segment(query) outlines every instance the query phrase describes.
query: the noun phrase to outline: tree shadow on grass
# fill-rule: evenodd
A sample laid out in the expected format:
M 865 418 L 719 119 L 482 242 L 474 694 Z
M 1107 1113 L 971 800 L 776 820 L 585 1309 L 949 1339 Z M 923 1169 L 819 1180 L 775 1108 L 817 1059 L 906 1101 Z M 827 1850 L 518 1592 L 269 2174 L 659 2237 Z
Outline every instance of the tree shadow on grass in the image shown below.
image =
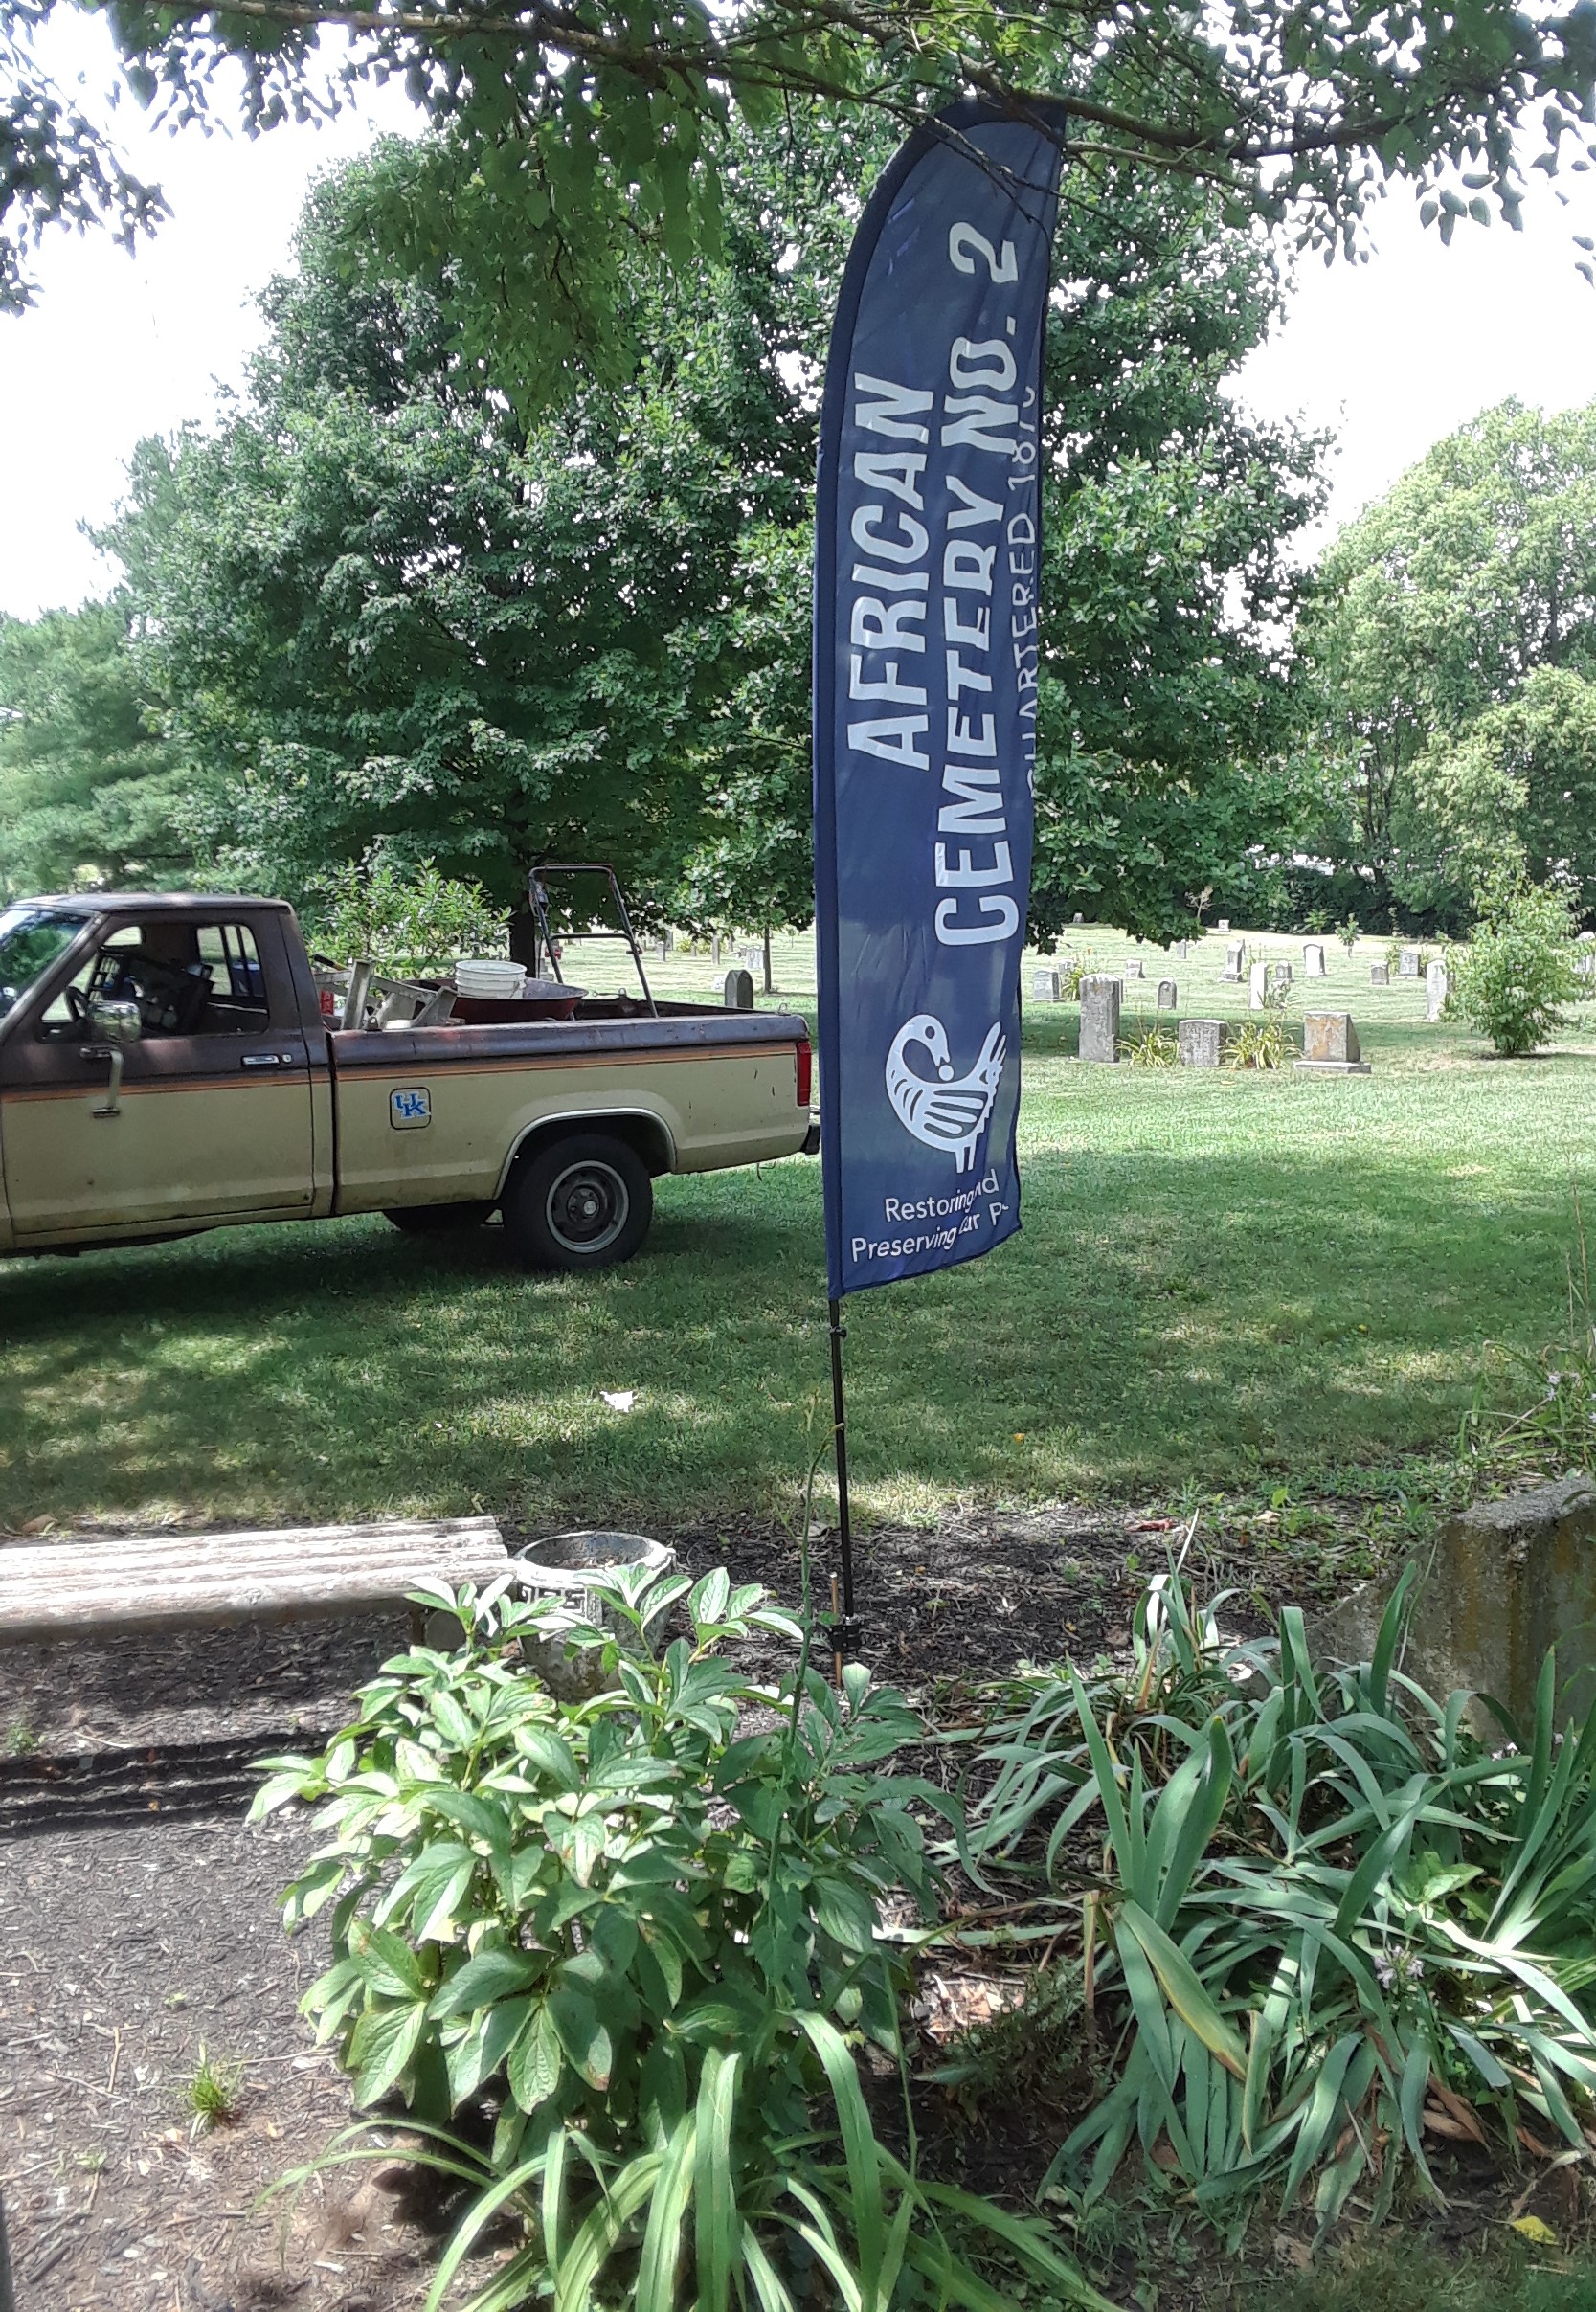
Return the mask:
M 685 1522 L 789 1510 L 826 1425 L 826 1348 L 818 1180 L 798 1171 L 666 1182 L 652 1244 L 633 1265 L 591 1278 L 527 1278 L 493 1231 L 418 1243 L 373 1222 L 222 1233 L 178 1246 L 13 1268 L 0 1279 L 0 1524 L 178 1513 L 209 1520 L 497 1512 L 533 1524 L 588 1518 Z M 1232 1484 L 1269 1468 L 1340 1465 L 1447 1446 L 1472 1401 L 1492 1340 L 1531 1348 L 1559 1331 L 1568 1216 L 1565 1189 L 1529 1167 L 1467 1178 L 1418 1165 L 1405 1146 L 1389 1156 L 1046 1153 L 1026 1166 L 1024 1233 L 986 1261 L 850 1302 L 848 1365 L 854 1463 L 865 1514 L 927 1514 L 959 1497 L 1036 1498 Z M 630 1413 L 604 1404 L 602 1391 L 636 1391 Z

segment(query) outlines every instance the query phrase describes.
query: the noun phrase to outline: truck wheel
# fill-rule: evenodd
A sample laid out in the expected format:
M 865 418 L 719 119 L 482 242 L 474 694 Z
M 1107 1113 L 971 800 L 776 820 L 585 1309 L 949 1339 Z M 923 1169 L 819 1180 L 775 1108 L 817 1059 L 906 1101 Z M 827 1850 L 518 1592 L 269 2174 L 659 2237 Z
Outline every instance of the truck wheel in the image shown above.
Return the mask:
M 628 1260 L 642 1244 L 652 1218 L 652 1184 L 645 1166 L 631 1146 L 612 1135 L 594 1134 L 561 1137 L 539 1151 L 527 1164 L 506 1197 L 503 1209 L 506 1232 L 523 1262 L 529 1267 L 569 1270 L 596 1269 Z
M 487 1222 L 495 1208 L 490 1201 L 457 1202 L 388 1209 L 384 1215 L 394 1227 L 407 1234 L 431 1235 L 480 1226 Z

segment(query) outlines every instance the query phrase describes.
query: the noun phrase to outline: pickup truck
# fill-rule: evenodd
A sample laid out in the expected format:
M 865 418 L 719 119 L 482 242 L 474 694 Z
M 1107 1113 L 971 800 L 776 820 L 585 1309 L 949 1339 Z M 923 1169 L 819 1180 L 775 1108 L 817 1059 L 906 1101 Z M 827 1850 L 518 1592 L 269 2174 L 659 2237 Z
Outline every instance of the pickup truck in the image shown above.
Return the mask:
M 0 1254 L 32 1254 L 159 1241 L 215 1227 L 382 1211 L 402 1229 L 477 1225 L 499 1212 L 511 1248 L 528 1267 L 595 1269 L 631 1257 L 650 1226 L 654 1177 L 760 1162 L 813 1149 L 810 1043 L 801 1018 L 618 997 L 576 1001 L 570 1017 L 343 1031 L 327 1018 L 296 917 L 286 902 L 250 897 L 89 894 L 21 901 L 0 909 Z

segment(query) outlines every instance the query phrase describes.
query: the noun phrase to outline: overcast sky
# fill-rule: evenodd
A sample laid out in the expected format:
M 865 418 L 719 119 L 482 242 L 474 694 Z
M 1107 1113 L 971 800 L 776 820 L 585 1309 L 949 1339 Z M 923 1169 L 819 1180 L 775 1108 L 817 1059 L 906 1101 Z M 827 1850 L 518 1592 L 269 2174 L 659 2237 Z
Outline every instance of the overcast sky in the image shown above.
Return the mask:
M 104 522 L 122 493 L 125 461 L 137 438 L 212 413 L 216 384 L 236 384 L 259 331 L 252 296 L 284 261 L 301 200 L 313 176 L 407 118 L 402 96 L 386 92 L 380 107 L 319 130 L 282 127 L 258 140 L 151 132 L 127 103 L 115 116 L 118 137 L 134 167 L 160 181 L 174 213 L 131 258 L 103 236 L 52 236 L 39 255 L 40 302 L 30 313 L 0 320 L 0 608 L 24 617 L 103 591 L 112 574 L 79 527 Z M 1282 328 L 1246 366 L 1238 389 L 1264 414 L 1295 413 L 1337 434 L 1330 528 L 1380 494 L 1438 438 L 1508 394 L 1554 410 L 1596 398 L 1596 295 L 1574 271 L 1573 233 L 1596 234 L 1596 179 L 1567 178 L 1574 205 L 1565 209 L 1534 174 L 1523 234 L 1461 227 L 1449 250 L 1419 227 L 1411 196 L 1400 191 L 1375 216 L 1375 257 L 1365 265 L 1307 263 Z M 51 28 L 52 60 L 94 92 L 110 82 L 108 36 L 101 20 L 77 16 Z

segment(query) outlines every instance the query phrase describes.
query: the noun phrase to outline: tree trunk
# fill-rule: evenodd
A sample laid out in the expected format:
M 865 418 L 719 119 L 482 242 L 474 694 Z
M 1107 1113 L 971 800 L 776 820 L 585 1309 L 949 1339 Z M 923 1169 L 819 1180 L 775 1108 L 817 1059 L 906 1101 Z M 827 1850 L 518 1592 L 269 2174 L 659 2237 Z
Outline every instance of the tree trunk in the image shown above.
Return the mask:
M 763 957 L 763 992 L 767 995 L 774 993 L 772 969 L 771 932 L 768 926 L 763 929 L 762 938 Z

